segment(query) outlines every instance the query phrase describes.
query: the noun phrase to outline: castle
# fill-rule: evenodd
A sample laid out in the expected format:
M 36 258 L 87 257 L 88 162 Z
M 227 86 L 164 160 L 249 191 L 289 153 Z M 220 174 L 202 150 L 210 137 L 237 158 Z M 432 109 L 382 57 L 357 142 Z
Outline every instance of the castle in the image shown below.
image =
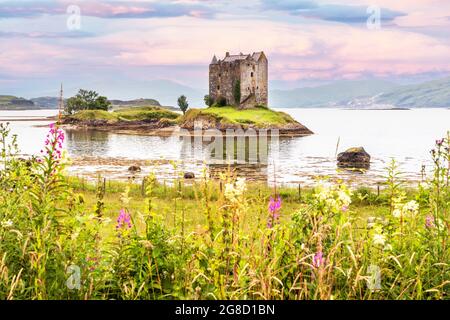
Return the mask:
M 224 105 L 233 105 L 242 108 L 251 108 L 257 106 L 268 106 L 268 61 L 263 51 L 250 54 L 231 55 L 227 52 L 224 60 L 219 60 L 214 56 L 209 67 L 209 95 L 212 102 L 218 103 Z

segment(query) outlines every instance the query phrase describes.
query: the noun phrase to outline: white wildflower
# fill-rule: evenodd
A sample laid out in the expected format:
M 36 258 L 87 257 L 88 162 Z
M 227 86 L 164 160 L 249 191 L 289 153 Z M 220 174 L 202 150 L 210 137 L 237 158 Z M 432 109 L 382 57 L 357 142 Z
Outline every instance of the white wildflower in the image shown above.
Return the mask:
M 402 215 L 402 211 L 399 209 L 395 209 L 393 212 L 393 216 L 396 218 L 400 218 Z
M 414 214 L 418 212 L 419 208 L 419 204 L 415 201 L 413 200 L 411 201 L 410 201 L 403 206 L 403 211 L 406 213 L 410 213 Z
M 236 194 L 237 196 L 241 196 L 246 190 L 246 179 L 244 178 L 238 178 L 235 184 L 236 186 L 235 191 L 236 189 Z
M 349 194 L 342 190 L 339 190 L 338 193 L 338 197 L 340 201 L 341 201 L 344 206 L 346 206 L 350 205 L 351 201 L 351 198 Z
M 3 220 L 1 223 L 2 228 L 11 228 L 13 225 L 13 221 L 9 219 L 7 220 Z
M 226 183 L 225 186 L 224 194 L 225 198 L 229 200 L 233 200 L 235 198 L 234 195 L 235 195 L 234 191 L 234 187 L 233 183 Z
M 373 244 L 376 245 L 384 246 L 386 241 L 386 239 L 384 235 L 382 234 L 374 234 L 373 237 Z
M 235 183 L 226 183 L 225 186 L 224 195 L 227 200 L 234 202 L 238 201 L 238 197 L 239 198 L 243 195 L 246 190 L 246 185 L 245 178 L 238 178 Z

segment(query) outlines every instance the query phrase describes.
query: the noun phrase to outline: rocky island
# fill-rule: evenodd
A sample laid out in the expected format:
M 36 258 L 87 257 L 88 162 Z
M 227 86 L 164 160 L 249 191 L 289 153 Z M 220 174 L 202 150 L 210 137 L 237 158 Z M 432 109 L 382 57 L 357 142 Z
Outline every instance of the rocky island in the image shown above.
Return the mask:
M 209 95 L 205 95 L 206 108 L 188 110 L 188 104 L 186 96 L 180 96 L 178 103 L 183 115 L 163 107 L 158 104 L 154 106 L 129 106 L 109 111 L 112 102 L 94 92 L 81 89 L 78 95 L 68 100 L 68 113 L 61 122 L 65 125 L 70 125 L 76 128 L 92 128 L 106 130 L 118 130 L 144 134 L 165 136 L 175 134 L 182 129 L 191 131 L 200 124 L 202 130 L 213 129 L 224 131 L 228 129 L 256 129 L 275 129 L 283 136 L 300 136 L 313 134 L 313 132 L 284 112 L 275 111 L 268 108 L 268 60 L 263 51 L 250 54 L 231 55 L 227 52 L 224 59 L 220 60 L 214 56 L 209 66 Z M 102 110 L 91 110 L 93 105 L 100 106 Z

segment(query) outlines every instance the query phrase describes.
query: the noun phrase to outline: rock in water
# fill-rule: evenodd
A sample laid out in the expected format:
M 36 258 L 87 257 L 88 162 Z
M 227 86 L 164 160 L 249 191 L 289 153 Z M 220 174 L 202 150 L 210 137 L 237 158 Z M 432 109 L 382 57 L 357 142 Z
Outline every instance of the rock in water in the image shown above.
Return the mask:
M 345 168 L 349 168 L 368 169 L 370 166 L 370 155 L 365 151 L 363 147 L 355 147 L 347 150 L 345 152 L 339 153 L 337 159 L 338 163 L 338 167 Z
M 187 179 L 193 179 L 195 178 L 195 174 L 192 172 L 187 172 L 184 174 L 184 178 Z
M 141 167 L 133 165 L 134 166 L 130 166 L 128 169 L 128 171 L 133 172 L 141 172 Z

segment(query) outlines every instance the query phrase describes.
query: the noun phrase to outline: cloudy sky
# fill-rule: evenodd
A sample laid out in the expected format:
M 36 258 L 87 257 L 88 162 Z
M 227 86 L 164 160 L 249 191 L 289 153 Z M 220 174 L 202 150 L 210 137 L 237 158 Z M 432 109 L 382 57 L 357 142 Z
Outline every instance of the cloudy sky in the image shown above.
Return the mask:
M 214 53 L 220 58 L 228 51 L 234 53 L 264 50 L 269 58 L 271 85 L 277 88 L 288 88 L 325 83 L 338 80 L 377 78 L 400 82 L 416 82 L 450 75 L 450 0 L 251 0 L 241 1 L 223 0 L 83 1 L 74 0 L 42 1 L 0 0 L 0 94 L 14 94 L 26 97 L 57 94 L 58 85 L 62 80 L 69 95 L 80 87 L 100 89 L 112 98 L 146 97 L 146 86 L 161 78 L 203 90 L 207 88 L 208 66 Z M 380 28 L 376 24 L 377 11 L 373 4 L 380 9 Z M 80 19 L 70 14 L 78 11 L 82 12 Z

